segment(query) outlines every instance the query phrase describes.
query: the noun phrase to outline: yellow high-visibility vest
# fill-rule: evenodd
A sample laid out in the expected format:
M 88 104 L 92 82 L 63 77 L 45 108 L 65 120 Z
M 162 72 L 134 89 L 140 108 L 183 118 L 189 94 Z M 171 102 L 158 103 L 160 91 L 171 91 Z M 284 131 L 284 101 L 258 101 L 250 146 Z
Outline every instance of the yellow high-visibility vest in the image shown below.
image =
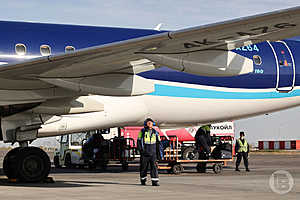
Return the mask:
M 151 130 L 153 131 L 151 135 L 150 131 L 146 130 L 145 129 L 144 136 L 143 138 L 143 131 L 140 131 L 140 132 L 138 136 L 138 140 L 143 140 L 143 143 L 146 144 L 156 144 L 157 140 L 157 138 L 159 142 L 160 140 L 159 134 L 158 136 L 155 130 Z
M 238 139 L 237 141 L 239 145 L 238 153 L 239 152 L 248 152 L 248 144 L 246 140 L 244 138 L 244 145 L 241 140 L 242 139 Z

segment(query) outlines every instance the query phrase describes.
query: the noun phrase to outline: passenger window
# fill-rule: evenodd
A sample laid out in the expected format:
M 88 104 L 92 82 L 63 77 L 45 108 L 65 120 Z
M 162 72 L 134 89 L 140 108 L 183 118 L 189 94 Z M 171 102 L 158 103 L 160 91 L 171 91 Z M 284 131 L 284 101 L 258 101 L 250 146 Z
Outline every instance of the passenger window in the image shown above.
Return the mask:
M 74 52 L 75 50 L 76 49 L 72 46 L 66 46 L 65 49 L 66 54 L 67 53 Z
M 41 45 L 40 48 L 40 52 L 42 56 L 47 56 L 51 55 L 51 49 L 49 45 Z
M 15 46 L 15 50 L 16 54 L 20 56 L 24 56 L 26 53 L 26 46 L 23 44 L 16 44 Z
M 254 63 L 257 65 L 261 65 L 262 64 L 262 60 L 260 56 L 258 55 L 254 55 L 253 58 Z

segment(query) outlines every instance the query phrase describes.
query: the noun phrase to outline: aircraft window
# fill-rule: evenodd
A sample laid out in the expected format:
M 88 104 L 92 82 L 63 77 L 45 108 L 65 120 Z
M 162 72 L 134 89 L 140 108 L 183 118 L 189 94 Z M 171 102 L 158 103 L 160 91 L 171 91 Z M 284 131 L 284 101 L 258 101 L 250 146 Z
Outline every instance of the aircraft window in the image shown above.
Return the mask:
M 16 44 L 15 47 L 15 51 L 17 55 L 24 56 L 26 53 L 26 46 L 23 44 Z
M 51 55 L 51 49 L 49 45 L 41 45 L 40 48 L 40 52 L 42 56 L 47 56 Z
M 257 65 L 261 65 L 262 64 L 262 60 L 260 56 L 258 55 L 254 55 L 253 58 L 254 63 Z
M 66 46 L 65 49 L 66 54 L 67 53 L 74 52 L 75 50 L 76 49 L 72 46 Z

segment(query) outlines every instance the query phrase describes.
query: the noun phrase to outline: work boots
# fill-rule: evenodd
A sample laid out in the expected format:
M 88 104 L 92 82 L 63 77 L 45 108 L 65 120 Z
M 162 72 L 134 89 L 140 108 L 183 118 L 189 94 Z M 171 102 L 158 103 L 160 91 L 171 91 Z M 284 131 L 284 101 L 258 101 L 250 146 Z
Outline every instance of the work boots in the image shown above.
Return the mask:
M 159 182 L 157 181 L 152 181 L 152 186 L 160 186 Z

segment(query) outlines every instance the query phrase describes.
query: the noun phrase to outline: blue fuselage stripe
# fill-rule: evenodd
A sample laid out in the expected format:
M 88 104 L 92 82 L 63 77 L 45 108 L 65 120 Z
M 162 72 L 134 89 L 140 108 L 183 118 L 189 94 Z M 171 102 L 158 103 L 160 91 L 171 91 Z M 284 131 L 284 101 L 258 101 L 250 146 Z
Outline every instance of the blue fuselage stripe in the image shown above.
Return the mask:
M 300 96 L 300 90 L 295 90 L 291 92 L 287 93 L 280 93 L 276 91 L 272 92 L 273 91 L 267 92 L 235 92 L 221 91 L 202 89 L 191 88 L 175 86 L 156 84 L 155 85 L 155 91 L 148 95 L 161 96 L 175 97 L 190 98 L 198 98 L 221 99 L 261 99 L 282 98 Z

